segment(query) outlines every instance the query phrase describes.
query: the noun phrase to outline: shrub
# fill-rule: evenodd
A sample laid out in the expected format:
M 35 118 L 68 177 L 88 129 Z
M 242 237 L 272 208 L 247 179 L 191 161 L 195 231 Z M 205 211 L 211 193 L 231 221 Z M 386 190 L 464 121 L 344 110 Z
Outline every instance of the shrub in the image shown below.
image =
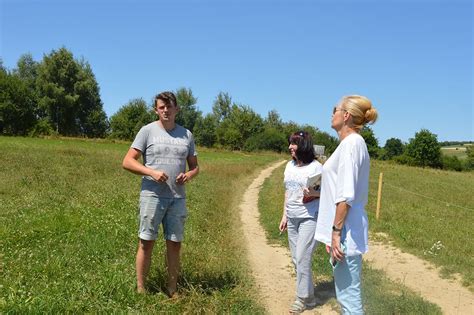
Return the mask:
M 443 156 L 442 159 L 442 165 L 443 169 L 450 170 L 458 171 L 462 171 L 466 168 L 465 167 L 460 159 L 456 156 Z

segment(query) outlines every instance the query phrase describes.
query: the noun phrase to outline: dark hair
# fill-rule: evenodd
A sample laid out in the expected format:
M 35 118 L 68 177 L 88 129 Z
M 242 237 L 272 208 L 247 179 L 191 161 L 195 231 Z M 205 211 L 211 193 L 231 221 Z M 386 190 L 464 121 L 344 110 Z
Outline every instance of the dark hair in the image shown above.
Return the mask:
M 315 158 L 314 148 L 311 136 L 308 132 L 302 131 L 297 131 L 290 136 L 288 140 L 289 144 L 297 144 L 297 149 L 295 153 L 297 160 L 305 164 L 311 163 Z
M 161 100 L 162 101 L 167 105 L 173 105 L 171 106 L 177 107 L 177 102 L 176 97 L 173 92 L 165 91 L 155 96 L 155 107 L 157 104 L 157 100 Z

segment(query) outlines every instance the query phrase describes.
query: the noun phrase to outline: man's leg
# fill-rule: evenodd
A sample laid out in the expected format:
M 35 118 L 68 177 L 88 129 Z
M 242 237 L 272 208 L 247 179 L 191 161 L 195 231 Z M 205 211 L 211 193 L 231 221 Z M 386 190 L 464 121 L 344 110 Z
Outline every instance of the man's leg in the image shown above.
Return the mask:
M 137 292 L 141 293 L 145 293 L 145 282 L 150 268 L 152 253 L 155 241 L 153 240 L 149 241 L 147 240 L 139 239 L 139 243 L 136 258 L 136 264 L 137 286 Z
M 168 279 L 167 288 L 169 296 L 172 297 L 176 293 L 177 289 L 177 281 L 179 272 L 180 258 L 180 254 L 181 242 L 175 242 L 170 240 L 166 240 L 166 247 L 167 251 L 166 258 L 166 262 L 168 273 Z

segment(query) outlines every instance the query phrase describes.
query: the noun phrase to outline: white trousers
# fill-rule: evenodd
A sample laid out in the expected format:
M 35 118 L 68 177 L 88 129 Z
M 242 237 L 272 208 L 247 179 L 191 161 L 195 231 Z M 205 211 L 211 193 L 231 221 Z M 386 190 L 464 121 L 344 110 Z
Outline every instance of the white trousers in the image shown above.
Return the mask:
M 312 218 L 288 218 L 287 224 L 289 245 L 290 247 L 293 263 L 295 267 L 297 277 L 296 284 L 296 296 L 302 299 L 311 298 L 314 296 L 314 287 L 312 273 L 312 256 L 316 243 L 314 237 L 316 226 L 316 219 Z

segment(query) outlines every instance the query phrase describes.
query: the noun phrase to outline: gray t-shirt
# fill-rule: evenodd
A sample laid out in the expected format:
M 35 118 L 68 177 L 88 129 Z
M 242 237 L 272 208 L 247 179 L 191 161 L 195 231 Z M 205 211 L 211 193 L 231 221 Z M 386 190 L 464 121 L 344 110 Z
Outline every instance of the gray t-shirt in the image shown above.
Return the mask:
M 143 176 L 141 190 L 141 194 L 155 194 L 167 198 L 185 198 L 185 186 L 176 184 L 176 177 L 181 173 L 186 171 L 186 163 L 188 157 L 197 155 L 193 136 L 191 132 L 185 128 L 177 124 L 174 129 L 168 131 L 163 128 L 155 121 L 141 128 L 131 146 L 133 148 L 137 149 L 142 152 L 144 166 L 157 170 L 165 171 L 169 178 L 165 183 L 155 182 L 151 176 Z

